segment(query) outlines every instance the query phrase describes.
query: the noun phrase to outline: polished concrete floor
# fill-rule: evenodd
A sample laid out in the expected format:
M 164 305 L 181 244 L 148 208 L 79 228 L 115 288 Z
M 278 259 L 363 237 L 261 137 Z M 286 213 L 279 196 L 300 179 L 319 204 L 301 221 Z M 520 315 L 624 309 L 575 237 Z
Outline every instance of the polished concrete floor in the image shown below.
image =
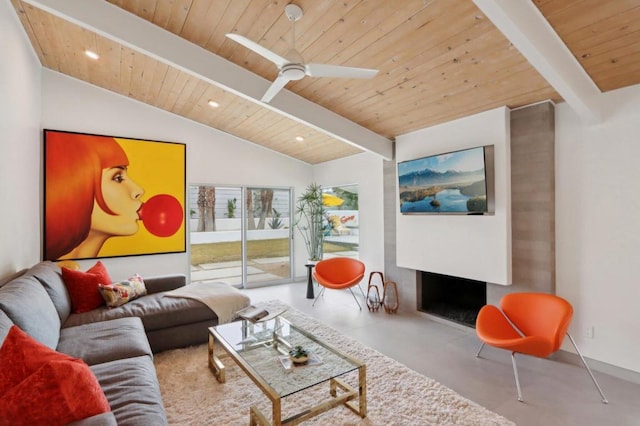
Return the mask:
M 395 315 L 388 315 L 383 311 L 369 312 L 365 305 L 361 312 L 347 291 L 329 291 L 312 307 L 313 300 L 306 299 L 306 283 L 291 284 L 243 290 L 255 302 L 278 299 L 308 314 L 421 373 L 436 380 L 467 398 L 521 425 L 640 425 L 640 385 L 596 371 L 594 373 L 610 404 L 603 404 L 597 391 L 583 367 L 557 361 L 524 356 L 516 356 L 524 402 L 517 402 L 511 360 L 508 351 L 485 347 L 479 358 L 474 357 L 479 345 L 473 329 L 436 322 L 422 313 L 402 311 Z M 385 374 L 369 370 L 367 374 Z

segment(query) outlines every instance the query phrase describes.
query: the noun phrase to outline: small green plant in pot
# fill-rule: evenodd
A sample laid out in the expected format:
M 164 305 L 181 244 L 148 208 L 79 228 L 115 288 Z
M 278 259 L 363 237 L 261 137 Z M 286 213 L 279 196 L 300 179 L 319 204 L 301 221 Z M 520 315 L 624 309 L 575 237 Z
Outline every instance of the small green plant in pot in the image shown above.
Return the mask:
M 294 363 L 303 363 L 307 361 L 308 359 L 309 354 L 307 350 L 305 350 L 302 346 L 298 345 L 289 350 L 289 354 L 291 359 Z
M 298 198 L 296 208 L 296 219 L 295 226 L 300 232 L 304 240 L 308 255 L 308 260 L 316 262 L 323 259 L 324 226 L 324 216 L 325 212 L 321 188 L 318 184 L 313 183 L 308 186 L 303 194 Z

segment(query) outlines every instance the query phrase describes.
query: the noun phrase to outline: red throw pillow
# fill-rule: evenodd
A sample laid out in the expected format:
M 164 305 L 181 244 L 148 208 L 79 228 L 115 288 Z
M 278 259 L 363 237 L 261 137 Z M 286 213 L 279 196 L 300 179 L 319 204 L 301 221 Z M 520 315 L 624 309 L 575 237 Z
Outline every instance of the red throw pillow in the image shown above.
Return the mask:
M 0 350 L 0 424 L 20 425 L 25 424 L 64 424 L 111 410 L 97 380 L 89 368 L 83 361 L 55 351 L 37 341 L 14 325 L 10 329 Z
M 76 313 L 88 312 L 104 304 L 104 300 L 101 295 L 98 289 L 98 284 L 110 284 L 112 281 L 107 271 L 102 262 L 98 261 L 95 265 L 85 272 L 62 267 L 62 277 L 69 293 L 71 299 L 72 311 Z
M 13 388 L 37 370 L 45 363 L 54 360 L 74 360 L 70 356 L 60 353 L 37 341 L 23 331 L 18 326 L 12 325 L 0 349 L 0 399 L 8 391 Z
M 80 358 L 70 360 L 52 360 L 42 365 L 39 369 L 24 380 L 20 384 L 4 394 L 0 399 L 0 424 L 10 424 L 14 426 L 24 426 L 40 424 L 53 425 L 63 425 L 95 415 L 111 411 L 110 406 L 95 376 L 87 365 Z

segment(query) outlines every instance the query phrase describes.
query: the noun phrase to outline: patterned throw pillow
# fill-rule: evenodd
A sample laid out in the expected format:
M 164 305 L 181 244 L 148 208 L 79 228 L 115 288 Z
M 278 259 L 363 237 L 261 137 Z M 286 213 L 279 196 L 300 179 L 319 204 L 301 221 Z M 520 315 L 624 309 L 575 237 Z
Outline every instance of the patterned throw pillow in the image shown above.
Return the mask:
M 142 277 L 138 274 L 134 274 L 131 278 L 130 276 L 128 280 L 136 290 L 137 297 L 139 297 L 143 296 L 147 294 L 147 290 L 144 282 Z
M 112 308 L 120 306 L 130 301 L 147 294 L 147 290 L 141 275 L 136 274 L 127 280 L 126 280 L 105 285 L 100 284 L 98 287 L 100 293 L 108 306 Z

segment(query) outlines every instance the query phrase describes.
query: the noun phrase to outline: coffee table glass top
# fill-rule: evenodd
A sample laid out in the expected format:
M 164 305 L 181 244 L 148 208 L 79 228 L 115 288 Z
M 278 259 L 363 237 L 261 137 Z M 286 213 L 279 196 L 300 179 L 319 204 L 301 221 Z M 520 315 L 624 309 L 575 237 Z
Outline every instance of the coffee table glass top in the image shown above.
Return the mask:
M 243 320 L 217 326 L 210 329 L 216 340 L 220 342 L 231 356 L 236 359 L 249 374 L 260 379 L 276 392 L 280 397 L 284 397 L 357 369 L 363 364 L 318 339 L 279 316 L 274 319 L 259 323 L 253 323 Z M 318 357 L 321 364 L 294 366 L 286 370 L 279 357 L 286 357 L 290 348 L 299 345 Z

